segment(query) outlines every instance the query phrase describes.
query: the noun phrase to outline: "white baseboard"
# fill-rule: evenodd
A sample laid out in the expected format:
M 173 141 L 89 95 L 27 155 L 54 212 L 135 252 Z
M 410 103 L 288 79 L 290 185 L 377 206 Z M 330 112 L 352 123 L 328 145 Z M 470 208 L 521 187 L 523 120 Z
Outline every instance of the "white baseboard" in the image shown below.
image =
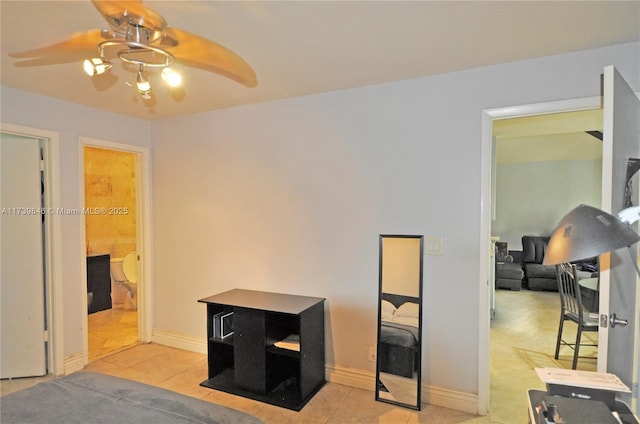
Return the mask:
M 474 414 L 478 414 L 478 399 L 476 394 L 467 393 L 435 386 L 422 385 L 422 403 L 439 406 Z M 375 385 L 375 373 L 368 371 L 331 364 L 327 364 L 325 368 L 326 379 L 330 382 L 347 386 L 371 391 L 373 396 Z M 161 330 L 153 329 L 152 334 L 152 342 L 204 354 L 208 352 L 205 338 L 198 338 Z
M 477 395 L 453 390 L 435 386 L 431 386 L 422 384 L 422 403 L 439 406 L 474 414 L 478 414 L 478 404 Z M 336 365 L 326 365 L 326 371 L 327 381 L 348 386 L 371 391 L 373 393 L 375 389 L 375 373 Z
M 68 375 L 72 373 L 83 369 L 86 363 L 86 361 L 82 353 L 82 352 L 76 354 L 68 356 L 64 358 L 64 375 Z
M 374 391 L 375 385 L 375 373 L 371 372 L 332 364 L 328 364 L 325 368 L 325 373 L 327 381 L 334 383 L 367 390 Z
M 206 354 L 207 352 L 207 347 L 206 338 L 199 338 L 157 329 L 153 329 L 151 339 L 152 342 L 199 353 Z
M 422 402 L 428 404 L 444 407 L 461 411 L 472 414 L 478 414 L 478 398 L 477 394 L 467 393 L 435 386 L 429 386 L 422 384 Z

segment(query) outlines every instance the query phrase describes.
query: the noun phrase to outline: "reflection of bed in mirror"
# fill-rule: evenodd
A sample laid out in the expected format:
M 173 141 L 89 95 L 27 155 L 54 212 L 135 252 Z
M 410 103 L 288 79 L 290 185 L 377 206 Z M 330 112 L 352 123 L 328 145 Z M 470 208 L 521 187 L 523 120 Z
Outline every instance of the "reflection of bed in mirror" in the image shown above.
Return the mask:
M 414 378 L 417 371 L 419 348 L 418 337 L 419 298 L 386 293 L 382 293 L 381 308 L 381 316 L 379 364 L 381 372 L 397 375 L 409 378 Z

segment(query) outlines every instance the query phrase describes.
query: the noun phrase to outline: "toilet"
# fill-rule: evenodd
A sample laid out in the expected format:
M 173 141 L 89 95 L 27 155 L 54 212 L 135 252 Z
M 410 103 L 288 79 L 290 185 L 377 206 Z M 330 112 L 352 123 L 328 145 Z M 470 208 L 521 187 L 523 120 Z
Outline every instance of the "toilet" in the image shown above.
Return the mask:
M 130 252 L 123 258 L 111 258 L 110 264 L 112 291 L 111 295 L 112 299 L 113 308 L 137 309 L 137 252 Z

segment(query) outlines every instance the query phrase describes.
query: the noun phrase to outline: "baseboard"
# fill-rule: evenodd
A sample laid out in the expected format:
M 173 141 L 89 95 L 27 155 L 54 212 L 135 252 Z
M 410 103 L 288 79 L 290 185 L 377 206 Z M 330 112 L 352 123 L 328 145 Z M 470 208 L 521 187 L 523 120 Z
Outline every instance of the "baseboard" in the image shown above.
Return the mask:
M 478 414 L 478 398 L 477 394 L 467 393 L 435 386 L 422 385 L 422 402 L 428 404 L 444 407 L 461 411 L 472 414 Z
M 366 390 L 374 391 L 375 385 L 375 373 L 371 372 L 332 364 L 328 364 L 325 368 L 325 373 L 327 381 L 334 383 Z
M 478 399 L 476 394 L 467 393 L 435 386 L 422 385 L 422 404 L 429 404 L 448 408 L 474 414 L 478 413 Z M 368 371 L 331 364 L 327 364 L 325 368 L 326 379 L 330 382 L 347 386 L 371 391 L 373 396 L 375 385 L 375 373 Z M 204 354 L 207 353 L 206 339 L 193 337 L 167 331 L 154 329 L 152 333 L 152 342 Z
M 64 375 L 68 375 L 74 372 L 79 371 L 83 369 L 86 363 L 86 361 L 82 353 L 76 353 L 78 354 L 70 355 L 64 358 Z
M 422 385 L 422 403 L 439 406 L 474 414 L 478 414 L 478 402 L 477 395 L 453 390 L 435 386 Z M 375 386 L 375 373 L 336 365 L 327 365 L 326 370 L 327 380 L 334 383 L 362 389 L 369 390 L 373 393 Z
M 198 338 L 177 333 L 155 329 L 152 331 L 151 342 L 178 348 L 199 353 L 206 354 L 207 350 L 206 338 Z

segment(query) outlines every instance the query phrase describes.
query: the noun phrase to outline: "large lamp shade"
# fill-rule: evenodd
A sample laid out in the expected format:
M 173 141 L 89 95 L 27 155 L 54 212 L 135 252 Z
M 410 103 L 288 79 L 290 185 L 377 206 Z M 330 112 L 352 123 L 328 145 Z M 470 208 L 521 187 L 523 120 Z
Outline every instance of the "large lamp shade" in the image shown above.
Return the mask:
M 614 216 L 599 209 L 586 205 L 580 205 L 564 216 L 551 235 L 543 261 L 543 265 L 553 265 L 562 263 L 573 262 L 594 257 L 606 252 L 613 251 L 633 244 L 640 241 L 640 236 L 626 223 Z

